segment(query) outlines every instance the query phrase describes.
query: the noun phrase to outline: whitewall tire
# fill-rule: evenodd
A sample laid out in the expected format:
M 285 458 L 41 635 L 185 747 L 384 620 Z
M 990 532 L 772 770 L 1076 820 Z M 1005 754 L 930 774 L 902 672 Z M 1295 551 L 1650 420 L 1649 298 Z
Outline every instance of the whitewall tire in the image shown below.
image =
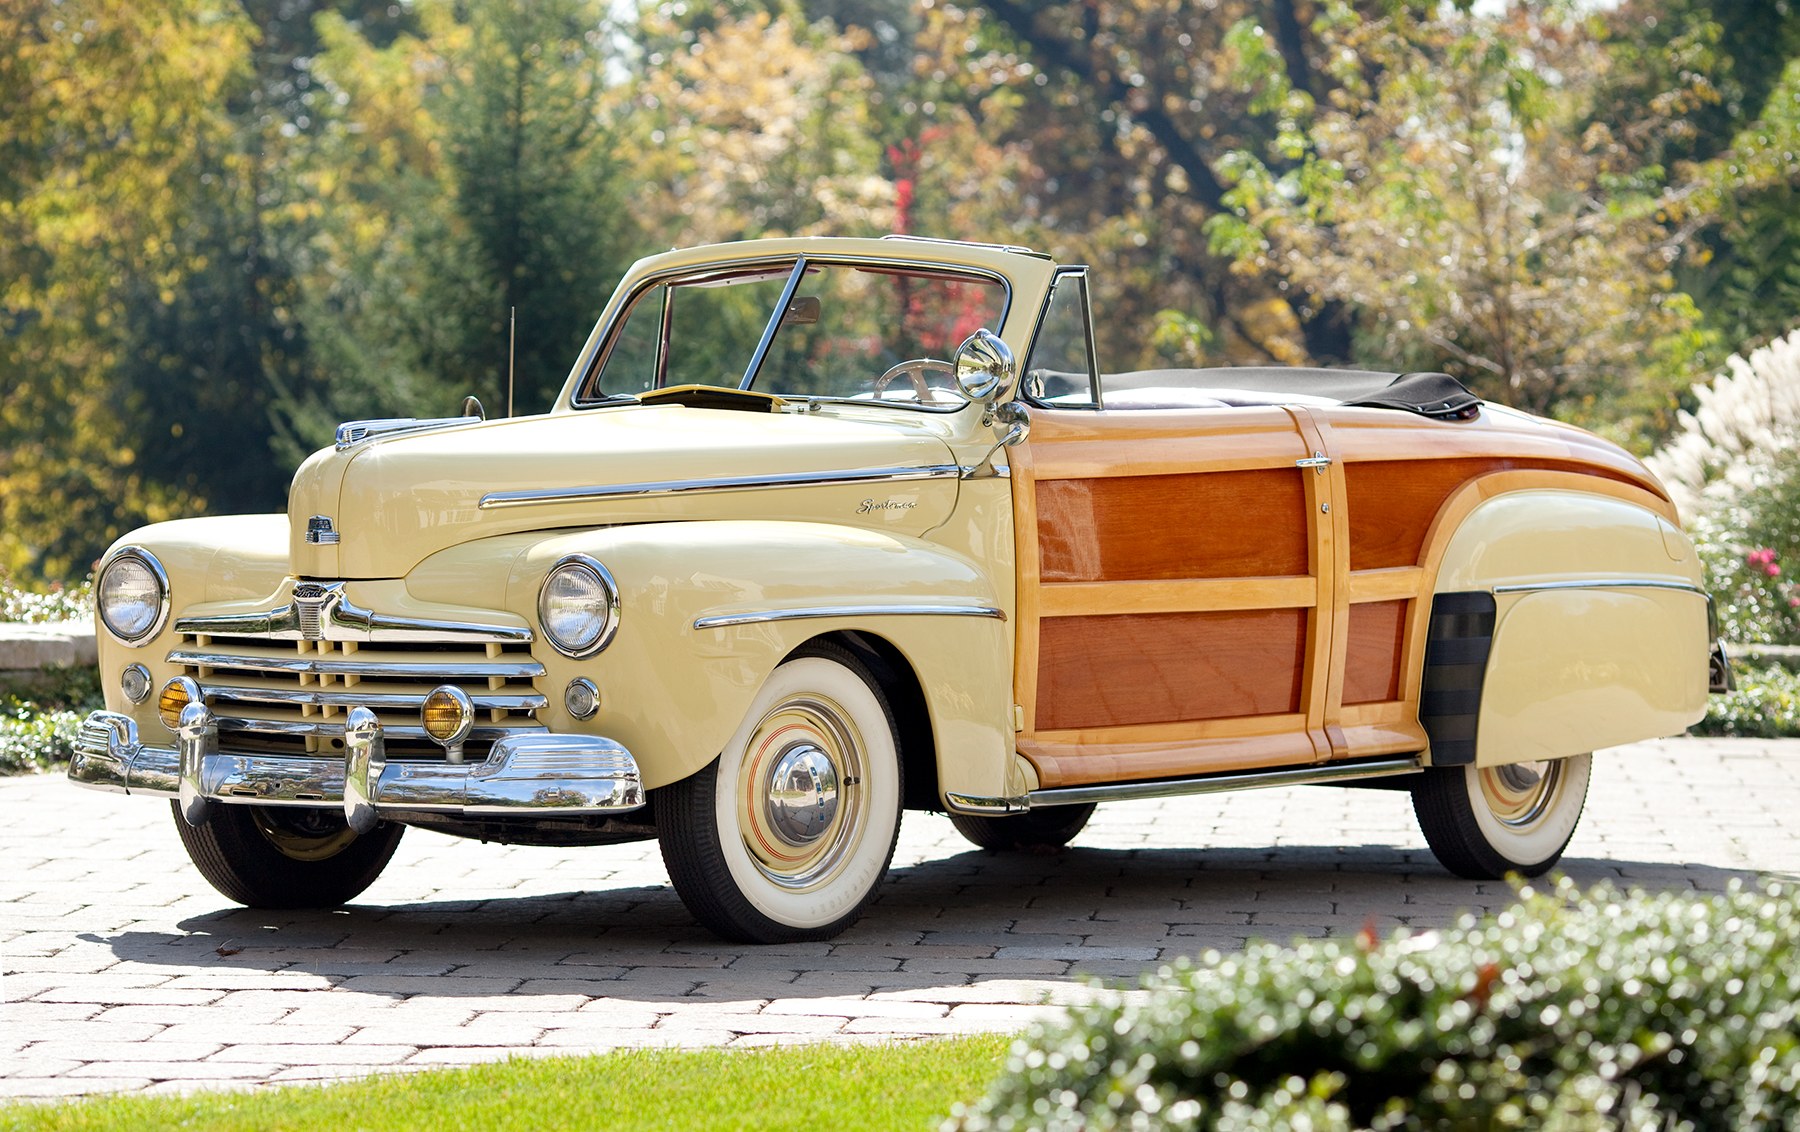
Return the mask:
M 654 792 L 655 817 L 664 860 L 678 894 L 700 923 L 729 940 L 767 943 L 830 938 L 855 921 L 884 878 L 897 838 L 903 797 L 902 762 L 890 707 L 878 683 L 848 649 L 818 642 L 781 664 L 771 674 L 721 756 L 697 774 Z
M 1572 836 L 1584 805 L 1591 774 L 1591 755 L 1583 754 L 1563 759 L 1480 768 L 1473 766 L 1427 768 L 1413 785 L 1412 794 L 1416 818 L 1436 858 L 1451 872 L 1470 879 L 1498 879 L 1511 872 L 1534 878 L 1546 872 L 1558 861 Z

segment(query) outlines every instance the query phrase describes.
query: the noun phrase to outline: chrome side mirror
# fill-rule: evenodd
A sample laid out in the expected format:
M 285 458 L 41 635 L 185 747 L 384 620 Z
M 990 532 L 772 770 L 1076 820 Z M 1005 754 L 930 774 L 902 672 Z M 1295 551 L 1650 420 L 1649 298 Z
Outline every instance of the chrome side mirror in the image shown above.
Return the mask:
M 959 388 L 970 401 L 989 406 L 1010 396 L 1016 377 L 1016 358 L 1003 340 L 985 327 L 978 330 L 959 346 L 954 357 L 955 375 Z
M 471 394 L 466 396 L 463 400 L 461 412 L 464 417 L 473 417 L 479 420 L 485 420 L 485 414 L 482 404 L 476 396 Z

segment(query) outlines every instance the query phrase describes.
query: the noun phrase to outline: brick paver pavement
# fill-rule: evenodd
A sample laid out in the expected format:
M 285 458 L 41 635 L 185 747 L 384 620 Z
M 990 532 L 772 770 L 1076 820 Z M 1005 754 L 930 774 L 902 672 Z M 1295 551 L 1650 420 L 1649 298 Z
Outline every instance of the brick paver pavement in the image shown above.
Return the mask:
M 1262 939 L 1446 926 L 1463 910 L 1489 910 L 1508 901 L 1509 888 L 1448 877 L 1425 851 L 1404 792 L 1300 788 L 1105 806 L 1070 850 L 1041 857 L 975 851 L 940 816 L 907 814 L 891 875 L 862 921 L 834 942 L 768 947 L 726 945 L 695 926 L 670 888 L 655 843 L 571 850 L 490 846 L 411 831 L 387 873 L 352 907 L 328 912 L 275 913 L 238 909 L 213 892 L 185 861 L 164 803 L 80 790 L 55 777 L 0 780 L 0 951 L 0 1096 L 51 1096 L 127 1090 L 178 1091 L 360 1075 L 382 1070 L 631 1046 L 755 1045 L 1010 1030 L 1088 990 L 1083 976 L 1131 978 L 1175 957 Z M 1600 752 L 1586 814 L 1564 865 L 1582 883 L 1612 878 L 1655 889 L 1720 890 L 1732 877 L 1800 876 L 1800 742 L 1676 739 Z

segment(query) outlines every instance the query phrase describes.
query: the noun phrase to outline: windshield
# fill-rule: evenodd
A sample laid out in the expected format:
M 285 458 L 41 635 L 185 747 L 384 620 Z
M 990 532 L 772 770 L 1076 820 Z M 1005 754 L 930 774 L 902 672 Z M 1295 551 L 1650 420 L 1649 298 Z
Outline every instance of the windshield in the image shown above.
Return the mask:
M 875 400 L 950 409 L 965 402 L 956 388 L 952 359 L 957 346 L 978 328 L 1000 326 L 1008 292 L 996 279 L 899 265 L 800 262 L 725 270 L 716 265 L 665 278 L 637 293 L 615 330 L 601 368 L 584 383 L 577 400 L 589 401 L 690 384 L 752 389 L 785 397 Z

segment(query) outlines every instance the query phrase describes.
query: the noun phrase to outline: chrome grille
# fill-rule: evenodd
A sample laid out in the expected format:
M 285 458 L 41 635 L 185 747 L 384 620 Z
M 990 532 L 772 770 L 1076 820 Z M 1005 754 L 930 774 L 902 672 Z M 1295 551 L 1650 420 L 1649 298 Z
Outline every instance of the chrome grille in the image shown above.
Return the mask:
M 199 684 L 218 721 L 220 748 L 229 752 L 314 755 L 342 754 L 345 719 L 351 708 L 363 705 L 376 713 L 383 725 L 389 759 L 443 759 L 443 749 L 424 735 L 418 715 L 425 696 L 438 685 L 454 684 L 469 696 L 476 710 L 475 725 L 465 745 L 465 761 L 480 761 L 494 742 L 505 735 L 546 730 L 535 715 L 547 702 L 534 683 L 545 671 L 531 655 L 529 644 L 514 642 L 348 642 L 184 633 L 168 659 Z

